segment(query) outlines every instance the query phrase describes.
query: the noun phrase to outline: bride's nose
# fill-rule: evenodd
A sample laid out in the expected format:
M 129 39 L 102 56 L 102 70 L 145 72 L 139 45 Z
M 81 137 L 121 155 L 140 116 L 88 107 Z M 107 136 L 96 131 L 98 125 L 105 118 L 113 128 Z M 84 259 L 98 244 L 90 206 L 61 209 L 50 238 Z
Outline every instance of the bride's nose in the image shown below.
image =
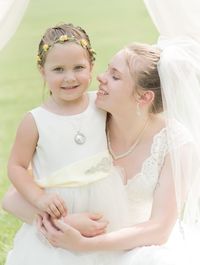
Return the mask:
M 105 73 L 100 73 L 102 74 L 97 75 L 97 80 L 101 83 L 105 83 L 106 81 L 105 77 Z

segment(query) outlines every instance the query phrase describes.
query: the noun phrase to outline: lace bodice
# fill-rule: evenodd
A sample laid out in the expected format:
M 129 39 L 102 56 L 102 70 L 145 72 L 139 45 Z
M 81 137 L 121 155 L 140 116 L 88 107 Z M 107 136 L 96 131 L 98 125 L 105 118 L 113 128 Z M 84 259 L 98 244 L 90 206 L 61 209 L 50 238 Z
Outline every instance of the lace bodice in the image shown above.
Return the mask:
M 159 178 L 160 173 L 164 160 L 168 148 L 166 135 L 167 133 L 166 128 L 163 128 L 159 133 L 154 136 L 153 141 L 151 148 L 150 156 L 143 162 L 141 172 L 136 175 L 128 181 L 126 187 L 129 203 L 130 220 L 131 224 L 138 223 L 147 220 L 150 216 L 152 206 L 153 194 Z
M 171 151 L 171 148 L 176 149 L 192 140 L 191 137 L 186 129 L 179 123 L 175 121 L 170 121 L 167 126 L 154 136 L 149 157 L 143 162 L 142 167 L 140 172 L 128 181 L 126 187 L 129 203 L 130 223 L 132 224 L 142 222 L 146 220 L 150 217 L 152 206 L 154 190 L 159 180 L 159 178 L 166 154 Z

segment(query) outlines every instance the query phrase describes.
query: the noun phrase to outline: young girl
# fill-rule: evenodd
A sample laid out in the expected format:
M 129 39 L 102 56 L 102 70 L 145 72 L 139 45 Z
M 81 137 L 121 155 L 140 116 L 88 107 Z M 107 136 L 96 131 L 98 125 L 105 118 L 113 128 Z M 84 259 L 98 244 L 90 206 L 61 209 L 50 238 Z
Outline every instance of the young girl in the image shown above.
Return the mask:
M 105 112 L 97 110 L 94 104 L 94 98 L 95 94 L 86 92 L 91 80 L 91 74 L 94 58 L 94 52 L 91 47 L 88 36 L 82 28 L 68 24 L 65 24 L 48 29 L 40 41 L 37 59 L 39 70 L 50 91 L 50 97 L 44 104 L 30 111 L 22 121 L 18 129 L 15 142 L 12 149 L 8 165 L 9 178 L 17 189 L 26 199 L 30 203 L 41 212 L 46 212 L 53 218 L 63 217 L 67 219 L 72 213 L 89 212 L 97 212 L 109 220 L 108 230 L 114 230 L 124 225 L 123 221 L 125 205 L 123 203 L 123 185 L 119 174 L 112 166 L 111 159 L 107 150 L 107 143 L 105 131 L 105 122 L 106 116 Z M 14 247 L 7 260 L 7 265 L 40 264 L 58 264 L 63 255 L 67 255 L 61 250 L 54 248 L 43 239 L 34 225 L 25 224 L 18 233 L 15 239 Z M 105 231 L 107 223 L 103 222 L 99 234 Z M 33 176 L 29 173 L 28 168 L 31 161 Z M 70 253 L 73 259 L 80 258 Z M 109 198 L 104 195 L 109 193 Z M 72 262 L 67 256 L 67 261 Z M 84 228 L 80 232 L 85 233 Z

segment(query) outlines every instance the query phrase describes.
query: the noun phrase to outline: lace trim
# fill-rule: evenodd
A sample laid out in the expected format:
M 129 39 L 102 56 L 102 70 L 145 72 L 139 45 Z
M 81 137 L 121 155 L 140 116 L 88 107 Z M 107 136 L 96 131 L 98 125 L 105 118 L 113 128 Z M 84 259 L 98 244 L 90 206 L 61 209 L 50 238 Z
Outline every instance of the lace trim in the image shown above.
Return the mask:
M 144 161 L 142 165 L 141 171 L 128 181 L 129 182 L 133 181 L 142 175 L 147 176 L 150 178 L 157 179 L 157 182 L 167 153 L 170 151 L 170 147 L 174 149 L 178 148 L 183 145 L 191 141 L 192 139 L 189 133 L 188 132 L 179 122 L 175 121 L 171 121 L 168 126 L 161 129 L 158 133 L 154 135 L 150 151 L 150 155 Z M 170 140 L 169 142 L 168 135 L 169 131 L 170 133 Z
M 166 128 L 162 128 L 153 138 L 153 142 L 151 148 L 150 156 L 145 160 L 142 167 L 141 174 L 146 175 L 151 178 L 158 178 L 159 175 L 164 162 L 165 157 L 168 150 L 167 137 L 167 132 Z

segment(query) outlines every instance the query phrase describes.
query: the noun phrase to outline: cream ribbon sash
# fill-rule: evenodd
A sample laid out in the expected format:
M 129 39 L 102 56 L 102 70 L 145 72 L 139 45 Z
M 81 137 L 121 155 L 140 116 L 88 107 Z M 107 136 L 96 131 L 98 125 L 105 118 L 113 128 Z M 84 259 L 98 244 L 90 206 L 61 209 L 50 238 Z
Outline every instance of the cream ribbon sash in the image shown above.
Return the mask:
M 79 161 L 62 168 L 51 175 L 46 177 L 35 178 L 35 182 L 42 188 L 58 187 L 75 187 L 87 185 L 107 177 L 111 171 L 113 167 L 111 158 L 107 150 L 98 154 Z

